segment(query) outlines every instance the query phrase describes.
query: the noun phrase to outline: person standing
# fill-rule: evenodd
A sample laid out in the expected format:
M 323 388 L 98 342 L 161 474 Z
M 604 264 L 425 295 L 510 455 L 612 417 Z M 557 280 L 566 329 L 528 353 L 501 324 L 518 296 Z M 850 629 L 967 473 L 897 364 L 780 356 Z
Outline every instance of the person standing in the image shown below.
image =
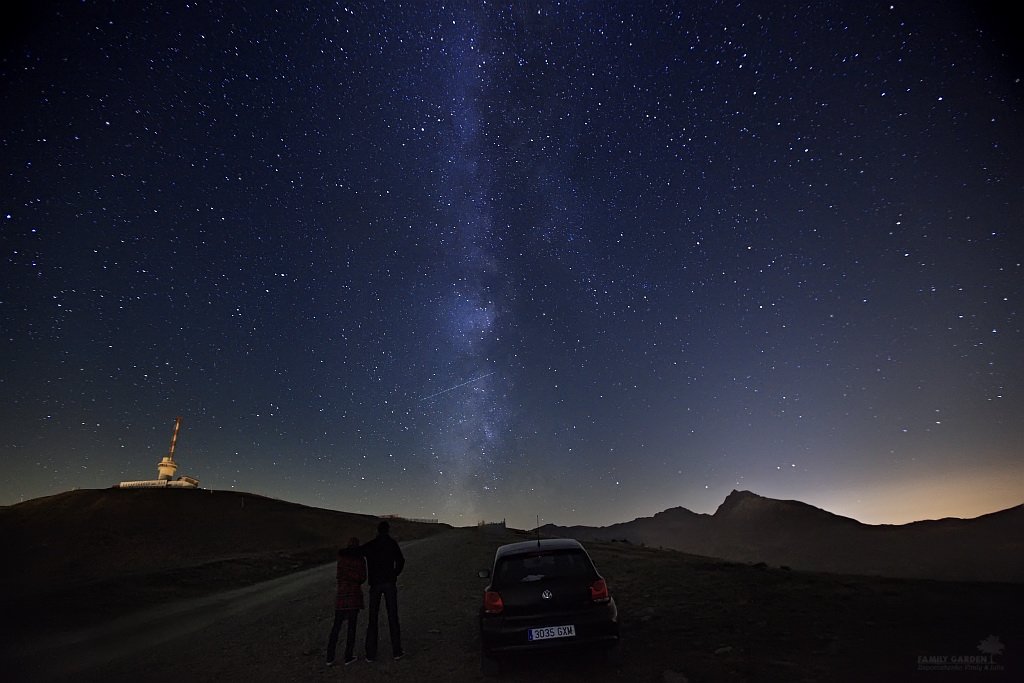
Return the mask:
M 398 543 L 390 536 L 390 524 L 386 521 L 381 521 L 378 525 L 378 536 L 362 546 L 362 552 L 366 559 L 369 579 L 369 615 L 365 651 L 367 661 L 371 662 L 376 659 L 378 639 L 378 617 L 381 597 L 385 602 L 391 641 L 392 655 L 397 660 L 403 656 L 398 615 L 396 579 L 404 568 L 405 560 Z
M 344 662 L 347 665 L 355 661 L 354 648 L 359 610 L 364 607 L 362 585 L 367 579 L 366 562 L 361 552 L 358 538 L 352 537 L 348 543 L 348 548 L 338 550 L 337 571 L 337 593 L 335 607 L 335 618 L 329 638 L 327 652 L 327 666 L 333 666 L 335 662 L 336 645 L 343 622 L 348 621 Z

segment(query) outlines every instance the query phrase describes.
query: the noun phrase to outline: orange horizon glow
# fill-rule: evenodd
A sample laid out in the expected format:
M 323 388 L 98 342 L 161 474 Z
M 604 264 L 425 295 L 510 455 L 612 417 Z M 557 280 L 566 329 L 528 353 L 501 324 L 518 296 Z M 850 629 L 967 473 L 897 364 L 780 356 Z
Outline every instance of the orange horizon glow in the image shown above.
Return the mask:
M 939 474 L 909 486 L 898 482 L 887 482 L 868 487 L 834 493 L 804 501 L 838 515 L 849 517 L 866 524 L 904 524 L 917 521 L 951 518 L 969 519 L 1015 507 L 1024 503 L 1024 477 L 1020 472 L 1008 474 L 968 472 L 961 474 Z

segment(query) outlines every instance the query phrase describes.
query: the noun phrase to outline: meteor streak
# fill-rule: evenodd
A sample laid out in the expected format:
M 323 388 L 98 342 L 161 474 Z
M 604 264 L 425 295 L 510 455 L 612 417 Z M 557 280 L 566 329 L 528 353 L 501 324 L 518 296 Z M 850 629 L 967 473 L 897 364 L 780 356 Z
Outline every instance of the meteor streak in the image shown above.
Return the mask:
M 478 381 L 490 376 L 496 373 L 496 371 L 492 371 L 492 372 L 469 380 L 427 396 L 420 398 L 419 402 L 427 400 L 456 389 Z

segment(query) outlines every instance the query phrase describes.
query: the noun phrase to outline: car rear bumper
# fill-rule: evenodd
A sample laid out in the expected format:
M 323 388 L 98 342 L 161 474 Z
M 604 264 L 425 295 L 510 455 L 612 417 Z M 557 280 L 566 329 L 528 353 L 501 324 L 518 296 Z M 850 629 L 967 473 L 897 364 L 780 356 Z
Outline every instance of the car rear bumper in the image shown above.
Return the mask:
M 580 613 L 566 613 L 536 617 L 489 615 L 481 615 L 480 628 L 482 646 L 485 653 L 490 654 L 595 646 L 610 647 L 616 644 L 619 638 L 619 626 L 616 606 L 612 603 Z M 551 626 L 560 626 L 574 625 L 576 636 L 533 641 L 528 639 L 529 629 Z

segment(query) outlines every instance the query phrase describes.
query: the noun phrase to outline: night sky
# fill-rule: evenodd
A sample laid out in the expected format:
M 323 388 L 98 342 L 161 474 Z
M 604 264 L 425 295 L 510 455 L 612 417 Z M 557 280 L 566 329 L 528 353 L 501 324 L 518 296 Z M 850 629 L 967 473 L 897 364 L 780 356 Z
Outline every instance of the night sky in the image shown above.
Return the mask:
M 510 525 L 613 523 L 677 506 L 710 513 L 733 488 L 803 501 L 871 523 L 981 514 L 1024 502 L 1024 333 L 1019 315 L 1024 287 L 1024 68 L 1009 19 L 956 3 L 528 2 L 195 3 L 38 3 L 6 14 L 0 67 L 0 403 L 1 503 L 154 476 L 179 414 L 178 473 L 198 477 L 205 488 L 242 490 L 345 511 L 437 518 L 457 525 L 507 518 Z

